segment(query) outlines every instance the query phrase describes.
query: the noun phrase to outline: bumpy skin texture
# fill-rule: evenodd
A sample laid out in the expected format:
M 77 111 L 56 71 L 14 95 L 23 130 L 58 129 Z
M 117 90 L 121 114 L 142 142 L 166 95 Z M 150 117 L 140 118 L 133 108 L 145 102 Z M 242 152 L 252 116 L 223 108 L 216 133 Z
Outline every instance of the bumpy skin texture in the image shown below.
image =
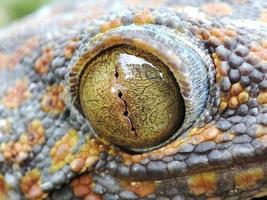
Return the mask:
M 190 199 L 250 199 L 267 196 L 267 165 L 266 161 L 267 141 L 267 45 L 266 35 L 267 7 L 265 1 L 236 0 L 220 2 L 190 0 L 124 1 L 111 1 L 100 0 L 96 3 L 89 1 L 67 2 L 53 5 L 10 26 L 0 32 L 0 163 L 0 199 L 85 199 L 89 200 L 144 199 L 171 200 Z M 95 136 L 75 99 L 77 85 L 72 77 L 77 75 L 75 66 L 78 61 L 90 47 L 90 39 L 96 40 L 111 31 L 121 30 L 130 27 L 129 33 L 137 27 L 152 31 L 154 26 L 164 29 L 163 35 L 168 32 L 180 34 L 189 39 L 190 44 L 202 51 L 203 58 L 209 67 L 209 87 L 199 86 L 201 93 L 208 93 L 208 99 L 197 120 L 174 138 L 159 148 L 142 153 L 128 153 L 115 146 Z M 126 8 L 140 6 L 145 8 Z

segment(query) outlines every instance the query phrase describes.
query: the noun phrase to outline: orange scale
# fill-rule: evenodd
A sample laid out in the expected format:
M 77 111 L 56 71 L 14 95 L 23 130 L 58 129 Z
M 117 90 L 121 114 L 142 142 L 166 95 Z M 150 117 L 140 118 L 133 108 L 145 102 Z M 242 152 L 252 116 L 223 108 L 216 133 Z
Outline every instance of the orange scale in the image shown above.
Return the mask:
M 262 40 L 260 43 L 260 44 L 263 48 L 267 48 L 267 40 Z
M 216 144 L 223 142 L 224 140 L 224 135 L 225 134 L 221 133 L 220 134 L 219 133 L 215 139 L 214 138 L 215 143 L 218 143 Z
M 239 189 L 252 189 L 256 186 L 257 182 L 258 182 L 264 178 L 264 173 L 263 169 L 259 168 L 249 168 L 251 169 L 244 170 L 238 173 L 234 176 L 234 180 L 236 188 Z
M 73 187 L 79 184 L 79 179 L 77 178 L 75 179 L 73 179 L 71 183 L 72 188 Z
M 197 38 L 200 40 L 204 40 L 203 35 L 199 34 L 198 33 Z
M 261 50 L 262 49 L 260 44 L 258 42 L 254 41 L 253 40 L 250 44 L 250 51 L 255 52 L 257 52 Z
M 192 137 L 191 140 L 191 144 L 196 145 L 204 141 L 204 137 L 201 135 L 196 135 Z
M 244 91 L 240 93 L 237 98 L 238 98 L 238 100 L 240 104 L 244 104 L 248 102 L 249 96 L 249 94 L 245 91 Z
M 227 108 L 228 104 L 227 102 L 223 101 L 221 101 L 219 108 L 220 112 L 222 112 Z
M 90 189 L 87 187 L 82 185 L 78 185 L 73 188 L 73 189 L 75 197 L 81 198 L 86 196 L 86 195 L 90 193 Z
M 20 164 L 21 163 L 25 160 L 27 159 L 28 155 L 28 153 L 23 151 L 19 152 L 16 156 L 16 160 L 15 158 L 16 163 Z
M 231 87 L 230 94 L 233 96 L 238 96 L 242 91 L 243 93 L 243 89 L 244 90 L 242 85 L 238 82 L 238 83 L 233 84 Z
M 76 44 L 74 45 L 70 44 L 70 46 L 67 46 L 64 51 L 64 55 L 67 59 L 71 59 L 74 53 L 76 48 L 77 48 Z
M 260 138 L 264 141 L 267 135 L 267 126 L 261 125 L 262 124 L 257 124 L 256 127 L 256 132 L 255 130 L 256 137 Z
M 121 20 L 122 19 L 115 19 L 111 21 L 110 24 L 111 28 L 114 29 L 120 27 L 122 25 Z
M 189 188 L 191 192 L 192 193 L 197 196 L 204 194 L 208 196 L 216 192 L 217 188 L 217 182 L 218 182 L 216 173 L 211 172 L 209 173 L 205 173 L 189 176 L 187 181 L 188 183 Z
M 73 56 L 75 50 L 70 48 L 69 48 L 65 50 L 64 55 L 67 59 L 71 59 Z
M 171 147 L 166 148 L 164 152 L 165 157 L 166 156 L 176 154 L 178 151 L 178 149 L 174 147 L 173 147 L 169 146 Z
M 17 80 L 15 84 L 15 85 L 8 89 L 7 93 L 2 100 L 2 101 L 4 105 L 5 106 L 9 108 L 16 108 L 23 104 L 30 96 L 30 92 L 28 89 L 28 81 L 27 79 L 23 79 L 21 80 Z
M 149 195 L 150 194 L 154 193 L 156 189 L 156 185 L 155 182 L 151 181 L 152 182 L 135 182 L 125 181 L 121 181 L 121 186 L 127 190 L 128 190 L 135 193 L 140 197 L 143 198 Z
M 41 199 L 42 194 L 42 191 L 40 187 L 41 186 L 35 185 L 33 185 L 27 195 L 29 199 L 35 199 L 39 197 L 41 200 L 42 198 Z
M 239 106 L 239 102 L 237 97 L 236 96 L 232 96 L 234 97 L 231 97 L 228 103 L 228 107 L 232 109 L 235 109 Z
M 220 39 L 221 38 L 216 37 L 212 35 L 212 36 L 209 37 L 208 41 L 213 44 L 221 44 L 222 43 Z
M 133 155 L 132 158 L 131 158 L 134 163 L 137 163 L 138 162 L 143 158 L 142 155 L 138 154 L 137 155 Z
M 211 34 L 216 37 L 219 38 L 224 36 L 224 34 L 221 29 L 217 28 L 215 28 L 211 30 Z
M 90 156 L 86 158 L 85 163 L 86 168 L 89 168 L 95 164 L 99 159 L 99 157 L 97 156 Z
M 1 175 L 0 176 L 0 199 L 7 199 L 7 195 L 9 188 L 9 187 L 5 181 L 4 177 Z
M 264 49 L 260 51 L 260 53 L 259 51 L 257 55 L 262 59 L 265 61 L 267 60 L 267 49 Z
M 207 29 L 201 28 L 200 30 L 199 28 L 199 33 L 202 37 L 204 40 L 208 40 L 211 35 L 211 34 Z
M 234 30 L 233 30 L 227 29 L 229 30 L 225 30 L 225 35 L 231 38 L 232 37 L 236 37 L 237 36 L 237 32 Z
M 91 155 L 95 155 L 99 154 L 99 149 L 96 147 L 92 147 L 89 152 L 90 152 Z
M 145 10 L 144 11 L 137 13 L 134 17 L 134 23 L 139 24 L 153 24 L 155 20 L 154 16 L 149 12 L 151 11 Z
M 86 195 L 84 199 L 85 200 L 102 200 L 102 198 L 96 194 L 95 193 L 91 193 L 87 195 Z
M 258 98 L 256 98 L 258 103 L 261 104 L 267 104 L 267 92 L 260 92 L 260 94 L 256 97 Z
M 134 162 L 130 159 L 128 158 L 124 160 L 124 164 L 128 166 L 132 165 L 133 163 Z
M 14 145 L 15 152 L 16 151 L 20 151 L 22 149 L 22 145 L 20 143 L 16 142 Z
M 73 190 L 75 197 L 82 198 L 83 198 L 89 194 L 91 193 L 91 185 L 92 181 L 91 177 L 87 175 L 84 175 L 80 177 L 75 179 L 71 182 L 71 186 L 73 189 Z
M 81 184 L 86 185 L 88 185 L 92 183 L 92 178 L 89 176 L 81 176 L 79 180 Z
M 225 137 L 227 141 L 232 141 L 236 136 L 236 134 L 232 133 L 227 133 L 229 134 L 225 133 L 226 134 L 228 135 Z
M 266 51 L 261 48 L 259 51 L 254 52 L 250 52 L 248 55 L 253 59 L 257 60 L 259 62 L 264 62 L 265 61 L 262 57 L 262 51 Z
M 77 143 L 79 139 L 79 137 L 76 131 L 72 129 L 61 139 L 62 140 L 57 141 L 53 148 L 50 150 L 50 154 L 52 161 L 50 168 L 51 171 L 56 171 L 62 168 L 66 164 L 71 163 L 75 158 L 73 154 L 72 156 L 71 150 Z
M 212 140 L 216 138 L 220 133 L 221 135 L 221 131 L 217 128 L 215 127 L 211 127 L 207 129 L 202 132 L 202 135 L 205 140 Z
M 53 58 L 53 50 L 49 47 L 45 47 L 43 50 L 43 52 L 41 56 L 36 60 L 35 64 L 35 68 L 36 72 L 42 75 L 48 74 L 47 73 L 48 71 Z
M 33 170 L 26 173 L 24 177 L 22 177 L 20 185 L 22 191 L 27 199 L 32 200 L 39 200 L 43 199 L 47 197 L 47 194 L 42 192 L 40 185 L 40 171 L 37 170 L 39 169 L 33 169 Z
M 53 157 L 54 155 L 55 159 L 60 160 L 64 159 L 67 154 L 68 154 L 70 149 L 69 148 L 68 144 L 63 144 L 65 143 L 59 145 L 59 147 L 55 150 Z
M 106 22 L 100 26 L 100 32 L 104 33 L 105 32 L 106 32 L 111 29 L 111 25 L 110 22 Z
M 149 156 L 149 158 L 152 160 L 159 160 L 163 159 L 165 155 L 164 152 L 159 151 L 154 153 L 152 152 Z
M 30 145 L 26 144 L 24 144 L 21 149 L 22 149 L 22 151 L 28 152 L 32 150 L 30 149 L 32 149 Z
M 81 158 L 77 158 L 73 160 L 70 164 L 71 170 L 75 172 L 80 172 L 83 168 L 85 164 L 85 160 Z
M 83 158 L 85 158 L 91 155 L 89 151 L 90 150 L 82 150 L 84 149 L 80 150 L 80 152 L 76 155 L 75 156 Z
M 37 120 L 34 120 L 29 124 L 27 132 L 27 140 L 31 146 L 33 146 L 37 144 L 43 144 L 45 141 L 45 130 L 43 126 L 41 121 L 36 119 Z
M 57 115 L 63 112 L 65 108 L 65 105 L 61 95 L 62 95 L 63 91 L 63 86 L 59 85 L 55 85 L 53 86 L 48 88 L 47 94 L 44 95 L 41 101 L 41 107 L 44 112 L 47 112 L 52 114 L 53 115 Z

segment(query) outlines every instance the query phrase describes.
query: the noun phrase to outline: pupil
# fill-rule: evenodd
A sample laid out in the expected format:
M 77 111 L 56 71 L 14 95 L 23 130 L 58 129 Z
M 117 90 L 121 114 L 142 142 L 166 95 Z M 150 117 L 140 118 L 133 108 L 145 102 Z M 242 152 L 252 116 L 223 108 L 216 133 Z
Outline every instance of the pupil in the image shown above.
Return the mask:
M 135 148 L 148 148 L 159 144 L 171 136 L 180 126 L 183 121 L 185 112 L 183 99 L 180 93 L 178 84 L 167 66 L 152 54 L 128 45 L 120 45 L 103 51 L 90 61 L 85 68 L 80 82 L 79 93 L 81 106 L 84 113 L 90 122 L 95 132 L 113 143 L 128 149 Z

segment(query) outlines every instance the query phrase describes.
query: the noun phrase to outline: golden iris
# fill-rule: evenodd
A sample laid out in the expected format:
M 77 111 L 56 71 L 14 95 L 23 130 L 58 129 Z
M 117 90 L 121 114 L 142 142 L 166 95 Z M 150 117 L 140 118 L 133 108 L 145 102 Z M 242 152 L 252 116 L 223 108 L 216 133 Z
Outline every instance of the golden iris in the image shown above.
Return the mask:
M 79 87 L 79 94 L 80 102 L 83 112 L 91 124 L 96 133 L 107 139 L 109 141 L 122 147 L 129 149 L 149 148 L 157 145 L 169 138 L 181 125 L 183 121 L 185 112 L 184 103 L 183 99 L 180 93 L 179 87 L 169 68 L 160 60 L 156 56 L 135 47 L 127 45 L 120 45 L 104 50 L 88 62 L 82 74 Z

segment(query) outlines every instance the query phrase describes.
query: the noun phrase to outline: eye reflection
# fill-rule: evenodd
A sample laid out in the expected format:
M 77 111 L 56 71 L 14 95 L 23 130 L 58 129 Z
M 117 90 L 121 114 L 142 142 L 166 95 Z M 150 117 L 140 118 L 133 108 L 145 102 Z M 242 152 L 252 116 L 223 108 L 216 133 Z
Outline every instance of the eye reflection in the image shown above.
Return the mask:
M 139 149 L 152 147 L 161 143 L 171 136 L 174 132 L 178 130 L 183 121 L 185 112 L 183 99 L 180 93 L 178 84 L 167 66 L 156 57 L 149 53 L 128 45 L 122 45 L 107 49 L 100 53 L 87 64 L 81 78 L 79 96 L 82 109 L 86 117 L 87 117 L 96 133 L 111 142 L 127 149 Z
M 121 53 L 119 56 L 118 61 L 119 65 L 120 65 L 123 76 L 126 80 L 133 79 L 141 79 L 145 80 L 145 79 L 149 80 L 154 79 L 161 79 L 164 77 L 163 76 L 160 70 L 153 66 L 154 65 L 148 62 L 143 58 L 138 57 L 133 55 L 130 55 L 125 53 Z

